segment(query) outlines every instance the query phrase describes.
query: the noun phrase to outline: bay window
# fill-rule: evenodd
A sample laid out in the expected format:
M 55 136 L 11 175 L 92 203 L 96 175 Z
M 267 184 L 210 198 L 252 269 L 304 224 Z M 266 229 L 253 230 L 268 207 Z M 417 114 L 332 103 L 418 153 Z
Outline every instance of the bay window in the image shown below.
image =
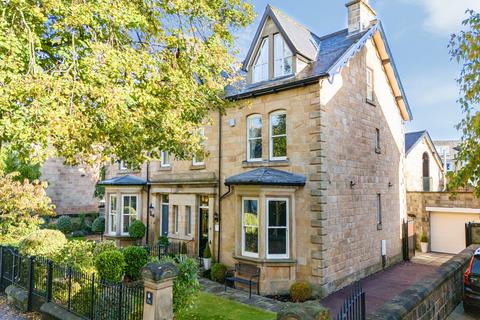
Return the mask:
M 121 221 L 122 229 L 122 235 L 129 235 L 128 231 L 130 224 L 134 221 L 138 219 L 138 195 L 122 195 L 122 217 Z
M 288 203 L 288 199 L 278 199 L 267 199 L 267 238 L 266 242 L 267 252 L 267 258 L 272 259 L 282 259 L 289 257 L 289 224 Z
M 288 75 L 293 72 L 292 65 L 292 53 L 288 46 L 285 42 L 283 38 L 280 34 L 275 34 L 274 37 L 274 76 L 277 77 Z
M 252 115 L 247 118 L 247 161 L 262 161 L 262 116 L 257 114 L 256 115 Z
M 253 68 L 253 77 L 252 82 L 254 83 L 263 81 L 268 80 L 269 76 L 269 49 L 268 38 L 263 38 L 261 45 L 254 63 Z
M 108 233 L 114 235 L 116 234 L 117 230 L 117 195 L 113 194 L 111 194 L 109 200 L 109 204 L 108 225 Z
M 259 228 L 258 205 L 258 199 L 254 198 L 243 198 L 242 201 L 242 255 L 250 257 L 258 257 Z
M 278 112 L 275 112 L 270 115 L 270 144 L 269 142 L 270 150 L 270 154 L 269 156 L 270 160 L 285 160 L 287 157 L 287 143 L 286 120 L 286 114 L 283 110 Z

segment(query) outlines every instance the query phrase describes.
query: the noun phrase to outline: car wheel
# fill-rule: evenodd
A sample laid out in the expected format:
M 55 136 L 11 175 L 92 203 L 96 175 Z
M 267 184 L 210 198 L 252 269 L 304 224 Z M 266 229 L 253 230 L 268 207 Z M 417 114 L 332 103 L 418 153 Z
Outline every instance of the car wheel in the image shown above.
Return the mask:
M 463 308 L 465 313 L 472 313 L 474 312 L 473 307 L 469 305 L 464 302 L 463 303 Z

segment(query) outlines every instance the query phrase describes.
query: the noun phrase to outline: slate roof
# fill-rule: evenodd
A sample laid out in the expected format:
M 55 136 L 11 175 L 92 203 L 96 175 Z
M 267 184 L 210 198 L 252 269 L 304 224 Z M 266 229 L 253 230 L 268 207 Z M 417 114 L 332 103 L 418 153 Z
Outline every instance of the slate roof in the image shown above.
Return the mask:
M 123 175 L 125 176 L 120 176 L 98 182 L 98 185 L 123 186 L 142 186 L 147 184 L 147 180 L 131 175 Z
M 230 177 L 225 180 L 225 185 L 253 185 L 296 186 L 304 186 L 306 182 L 306 178 L 304 176 L 291 173 L 275 169 L 269 168 L 261 168 L 250 171 Z
M 427 132 L 428 131 L 424 130 L 422 131 L 406 133 L 405 136 L 405 151 L 407 155 L 413 147 L 422 139 Z

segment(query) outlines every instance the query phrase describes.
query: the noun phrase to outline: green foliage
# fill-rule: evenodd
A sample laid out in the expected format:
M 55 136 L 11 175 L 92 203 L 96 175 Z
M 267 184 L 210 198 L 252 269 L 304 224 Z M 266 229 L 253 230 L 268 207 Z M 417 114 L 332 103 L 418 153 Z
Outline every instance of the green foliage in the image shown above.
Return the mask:
M 56 263 L 60 265 L 66 266 L 70 266 L 78 270 L 88 273 L 94 272 L 93 251 L 95 247 L 95 243 L 91 241 L 77 240 L 79 241 L 73 241 L 67 242 L 59 252 L 54 256 L 52 260 Z
M 124 274 L 124 270 L 126 265 L 124 255 L 118 250 L 109 250 L 101 253 L 95 258 L 94 263 L 97 270 L 102 280 L 112 283 L 116 283 L 122 281 Z
M 211 253 L 210 246 L 208 243 L 204 250 L 203 254 L 203 258 L 206 258 L 207 259 L 212 257 Z
M 140 239 L 144 237 L 146 232 L 146 228 L 145 224 L 142 221 L 138 220 L 134 220 L 129 226 L 128 231 L 130 236 L 136 239 Z
M 7 148 L 2 148 L 0 154 L 0 173 L 7 174 L 15 172 L 19 174 L 13 178 L 14 180 L 23 182 L 26 178 L 30 181 L 39 180 L 41 173 L 39 164 L 32 164 L 29 159 L 20 159 L 15 152 Z
M 144 248 L 135 246 L 126 247 L 122 252 L 124 256 L 126 264 L 125 271 L 125 275 L 132 280 L 138 280 L 140 277 L 140 271 L 142 267 L 146 265 L 149 260 L 149 256 L 147 252 Z
M 188 249 L 187 244 L 186 242 L 181 242 L 181 246 L 180 251 L 181 254 L 186 254 L 188 253 Z
M 254 17 L 252 6 L 243 0 L 208 1 L 134 1 L 128 0 L 106 1 L 77 1 L 73 4 L 63 0 L 35 1 L 12 0 L 2 2 L 2 13 L 0 17 L 0 123 L 0 141 L 17 152 L 19 157 L 35 162 L 47 158 L 47 152 L 64 158 L 66 163 L 94 165 L 99 171 L 100 165 L 119 158 L 134 166 L 142 163 L 150 157 L 159 158 L 160 150 L 169 150 L 181 159 L 204 153 L 201 134 L 196 129 L 204 125 L 212 111 L 222 111 L 233 104 L 224 98 L 224 87 L 239 81 L 232 71 L 232 77 L 223 77 L 222 73 L 237 69 L 233 31 L 251 23 Z
M 166 236 L 160 236 L 158 240 L 158 245 L 164 248 L 165 248 L 169 247 L 170 243 L 168 237 Z
M 292 284 L 290 288 L 290 295 L 291 299 L 295 302 L 304 302 L 311 298 L 312 293 L 312 289 L 310 284 L 307 282 L 297 282 L 293 284 Z
M 198 271 L 199 269 L 197 261 L 193 258 L 183 257 L 178 258 L 178 262 L 175 258 L 165 257 L 160 260 L 160 262 L 170 262 L 176 264 L 179 270 L 179 275 L 174 279 L 173 296 L 173 308 L 175 314 L 186 311 L 191 309 L 197 299 L 200 289 L 200 285 L 198 279 Z
M 422 234 L 420 238 L 420 242 L 426 242 L 424 243 L 428 242 L 428 237 L 424 234 Z
M 99 199 L 103 199 L 105 194 L 105 186 L 103 185 L 96 184 L 94 194 L 95 198 Z M 107 167 L 103 166 L 100 168 L 99 177 L 99 181 L 101 181 L 105 180 L 106 176 L 106 168 Z
M 105 231 L 105 218 L 101 216 L 100 216 L 93 221 L 91 229 L 93 231 L 91 232 L 103 234 Z
M 36 256 L 41 257 L 50 258 L 54 256 L 61 251 L 63 247 L 67 244 L 67 240 L 64 234 L 61 231 L 44 229 L 42 230 L 37 230 L 21 240 L 19 244 L 19 251 L 22 255 L 31 256 Z
M 72 225 L 72 220 L 70 217 L 66 216 L 62 216 L 56 220 L 56 227 L 57 229 L 65 234 L 69 233 L 73 230 Z
M 221 283 L 224 283 L 225 279 L 225 274 L 228 269 L 227 266 L 221 263 L 214 263 L 211 268 L 211 280 Z
M 106 251 L 116 250 L 117 249 L 114 241 L 110 240 L 106 240 L 108 241 L 104 241 L 97 243 L 94 249 L 93 254 L 94 258 L 95 258 L 100 254 Z
M 459 151 L 456 157 L 456 163 L 457 171 L 448 175 L 449 186 L 449 190 L 456 191 L 461 188 L 468 188 L 473 187 L 477 197 L 480 197 L 480 170 L 478 169 L 480 165 L 480 147 L 478 142 L 480 141 L 480 85 L 479 76 L 480 64 L 480 13 L 473 10 L 467 10 L 469 17 L 463 21 L 463 30 L 456 35 L 452 35 L 449 47 L 451 56 L 455 60 L 462 65 L 460 76 L 457 80 L 460 90 L 460 98 L 458 101 L 461 106 L 464 117 L 456 128 L 462 131 L 462 142 L 459 147 Z
M 5 244 L 16 245 L 24 237 L 30 234 L 39 228 L 43 221 L 40 216 L 50 216 L 54 215 L 53 206 L 50 200 L 46 194 L 46 184 L 37 181 L 31 182 L 27 180 L 21 181 L 16 181 L 15 178 L 19 174 L 13 173 L 4 176 L 0 174 L 0 244 Z

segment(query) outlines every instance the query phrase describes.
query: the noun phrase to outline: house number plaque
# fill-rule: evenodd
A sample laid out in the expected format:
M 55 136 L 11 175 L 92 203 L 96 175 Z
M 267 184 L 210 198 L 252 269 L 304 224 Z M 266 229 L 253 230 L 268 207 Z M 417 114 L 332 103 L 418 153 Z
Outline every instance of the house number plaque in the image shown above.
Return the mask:
M 146 302 L 148 305 L 152 305 L 153 303 L 153 293 L 149 291 L 147 291 L 146 294 Z

